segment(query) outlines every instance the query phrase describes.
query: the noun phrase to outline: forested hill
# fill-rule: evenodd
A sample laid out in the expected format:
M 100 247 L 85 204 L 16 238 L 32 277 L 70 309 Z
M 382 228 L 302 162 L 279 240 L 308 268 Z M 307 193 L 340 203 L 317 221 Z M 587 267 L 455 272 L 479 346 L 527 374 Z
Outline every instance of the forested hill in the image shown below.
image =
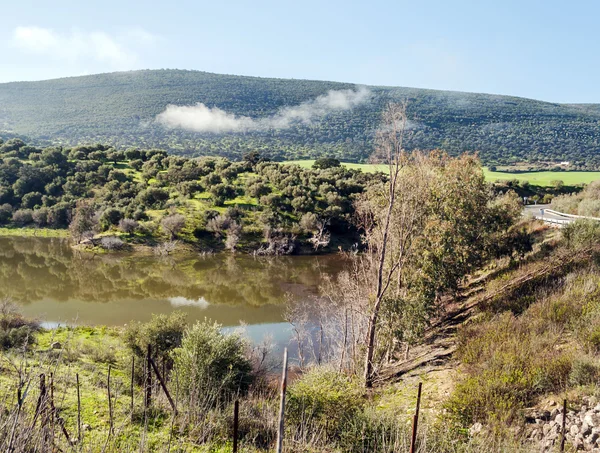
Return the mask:
M 328 155 L 346 160 L 363 161 L 371 152 L 374 132 L 386 101 L 407 100 L 411 120 L 411 146 L 423 149 L 442 148 L 454 155 L 464 151 L 478 151 L 486 163 L 507 163 L 524 160 L 534 163 L 541 161 L 571 161 L 574 168 L 600 168 L 600 106 L 591 104 L 567 105 L 549 103 L 514 97 L 394 87 L 367 87 L 366 95 L 347 108 L 322 108 L 306 119 L 297 115 L 282 126 L 279 122 L 291 109 L 320 107 L 319 101 L 330 92 L 356 93 L 360 88 L 353 84 L 316 81 L 273 79 L 224 75 L 182 70 L 146 70 L 94 75 L 35 82 L 0 83 L 0 136 L 20 135 L 35 143 L 85 144 L 102 142 L 124 147 L 160 148 L 186 155 L 220 155 L 236 158 L 253 149 L 276 159 L 294 159 Z M 219 121 L 234 122 L 241 118 L 247 123 L 238 129 L 222 130 L 213 124 L 215 130 L 198 132 L 165 126 L 155 120 L 169 105 L 190 106 L 199 103 L 222 110 Z

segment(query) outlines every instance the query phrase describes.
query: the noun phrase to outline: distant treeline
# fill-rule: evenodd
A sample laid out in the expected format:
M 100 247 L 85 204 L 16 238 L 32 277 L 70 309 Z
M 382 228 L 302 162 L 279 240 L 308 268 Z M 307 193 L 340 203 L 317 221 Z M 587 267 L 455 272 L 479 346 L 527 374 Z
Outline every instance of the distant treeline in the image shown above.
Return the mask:
M 544 167 L 549 162 L 570 161 L 570 169 L 589 170 L 600 169 L 600 108 L 596 105 L 577 105 L 555 104 L 514 97 L 405 88 L 371 87 L 368 101 L 349 109 L 334 111 L 308 122 L 299 121 L 286 128 L 234 133 L 202 133 L 167 128 L 155 122 L 155 118 L 170 104 L 191 105 L 202 103 L 211 108 L 216 107 L 234 115 L 256 119 L 268 117 L 286 107 L 299 105 L 335 90 L 357 89 L 354 84 L 314 81 L 274 79 L 221 75 L 194 71 L 154 70 L 95 75 L 37 82 L 0 84 L 0 129 L 28 136 L 37 144 L 49 141 L 70 146 L 100 142 L 119 148 L 134 146 L 166 149 L 173 153 L 191 156 L 223 156 L 237 160 L 249 152 L 256 151 L 274 160 L 306 159 L 327 156 L 346 161 L 365 161 L 373 150 L 374 132 L 380 123 L 382 110 L 388 101 L 406 101 L 412 125 L 407 147 L 425 150 L 441 149 L 453 155 L 477 151 L 486 165 L 507 165 L 527 161 L 534 168 Z

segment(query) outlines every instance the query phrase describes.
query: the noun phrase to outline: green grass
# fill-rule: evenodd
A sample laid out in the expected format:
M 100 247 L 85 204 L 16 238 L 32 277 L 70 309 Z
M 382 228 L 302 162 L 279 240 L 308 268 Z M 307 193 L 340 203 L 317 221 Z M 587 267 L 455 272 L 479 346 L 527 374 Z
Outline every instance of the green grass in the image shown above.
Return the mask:
M 31 237 L 69 237 L 69 232 L 65 229 L 35 228 L 4 227 L 3 227 L 0 227 L 0 236 L 8 236 Z
M 484 174 L 487 180 L 491 181 L 506 180 L 511 180 L 528 181 L 531 185 L 546 186 L 552 186 L 554 181 L 561 180 L 566 185 L 586 184 L 596 180 L 600 180 L 600 172 L 587 172 L 581 171 L 561 172 L 545 171 L 516 173 L 502 172 L 499 171 L 493 172 L 484 167 Z M 386 171 L 388 166 L 380 164 L 368 164 L 342 163 L 343 166 L 353 169 L 359 169 L 366 172 Z M 286 161 L 285 164 L 295 164 L 305 168 L 311 168 L 315 160 L 297 160 L 295 161 Z
M 596 180 L 600 180 L 600 172 L 587 172 L 581 171 L 559 172 L 549 171 L 527 172 L 520 173 L 496 172 L 489 171 L 487 168 L 483 168 L 486 179 L 491 181 L 504 180 L 511 180 L 528 181 L 531 185 L 546 186 L 552 186 L 554 181 L 561 180 L 566 185 L 586 184 Z

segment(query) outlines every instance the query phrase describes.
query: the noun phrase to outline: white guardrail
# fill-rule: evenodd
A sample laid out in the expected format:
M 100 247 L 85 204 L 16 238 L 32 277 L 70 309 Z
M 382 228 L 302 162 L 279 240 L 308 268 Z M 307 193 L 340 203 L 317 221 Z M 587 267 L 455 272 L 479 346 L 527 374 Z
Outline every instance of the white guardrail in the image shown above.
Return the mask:
M 554 219 L 546 217 L 538 216 L 534 216 L 535 219 L 541 220 L 547 223 L 563 225 L 568 224 L 572 221 L 568 220 Z
M 600 221 L 600 218 L 596 217 L 592 217 L 575 215 L 560 212 L 550 209 L 545 209 L 545 213 L 546 212 L 570 218 L 581 219 L 587 219 L 591 220 Z

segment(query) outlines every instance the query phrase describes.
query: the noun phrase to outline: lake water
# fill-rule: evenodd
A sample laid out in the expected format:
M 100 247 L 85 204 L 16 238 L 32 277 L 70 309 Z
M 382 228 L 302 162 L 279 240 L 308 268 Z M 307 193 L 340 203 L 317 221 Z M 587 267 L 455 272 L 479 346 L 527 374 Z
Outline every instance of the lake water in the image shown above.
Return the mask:
M 282 345 L 289 337 L 289 328 L 282 317 L 287 304 L 315 298 L 325 275 L 336 275 L 344 266 L 343 260 L 337 255 L 320 256 L 256 257 L 240 254 L 222 254 L 203 256 L 190 254 L 166 258 L 121 254 L 93 254 L 74 251 L 65 239 L 0 237 L 0 299 L 7 297 L 20 306 L 23 314 L 40 320 L 47 326 L 71 324 L 102 325 L 116 326 L 136 321 L 148 321 L 153 313 L 167 313 L 177 310 L 185 311 L 190 322 L 209 318 L 230 329 L 245 322 L 247 334 L 255 341 L 259 341 L 266 335 L 270 335 L 277 344 Z

